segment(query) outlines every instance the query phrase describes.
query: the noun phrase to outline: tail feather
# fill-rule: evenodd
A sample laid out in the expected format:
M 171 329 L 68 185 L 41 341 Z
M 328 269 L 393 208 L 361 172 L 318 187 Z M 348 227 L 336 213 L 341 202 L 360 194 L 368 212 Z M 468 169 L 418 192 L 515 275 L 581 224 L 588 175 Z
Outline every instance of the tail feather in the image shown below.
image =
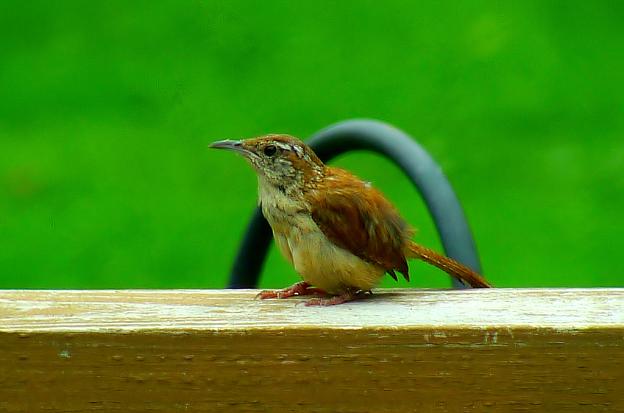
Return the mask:
M 407 256 L 410 258 L 416 258 L 433 265 L 459 280 L 463 283 L 469 285 L 474 288 L 488 288 L 492 286 L 480 275 L 474 271 L 454 260 L 448 257 L 442 255 L 430 249 L 410 241 L 407 248 Z

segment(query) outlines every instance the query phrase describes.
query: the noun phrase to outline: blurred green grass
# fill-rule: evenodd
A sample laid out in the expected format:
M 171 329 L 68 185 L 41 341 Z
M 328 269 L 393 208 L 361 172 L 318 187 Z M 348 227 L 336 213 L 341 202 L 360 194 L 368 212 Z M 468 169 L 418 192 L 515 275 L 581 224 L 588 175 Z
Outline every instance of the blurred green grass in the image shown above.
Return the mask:
M 521 2 L 472 1 L 459 4 L 393 1 L 293 2 L 283 1 L 89 2 L 68 0 L 60 3 L 4 1 L 0 7 L 0 288 L 100 288 L 223 287 L 238 244 L 255 202 L 255 175 L 241 159 L 205 149 L 210 141 L 284 131 L 304 138 L 329 124 L 348 118 L 367 117 L 387 121 L 417 137 L 441 164 L 458 193 L 474 231 L 486 275 L 498 286 L 623 286 L 624 218 L 624 3 L 611 1 Z M 371 154 L 355 153 L 335 161 L 377 184 L 419 230 L 418 241 L 439 249 L 439 240 L 416 192 L 393 165 Z M 297 277 L 273 249 L 262 279 L 262 287 L 278 287 L 294 282 Z M 413 286 L 447 287 L 448 281 L 440 273 L 419 263 L 411 263 Z

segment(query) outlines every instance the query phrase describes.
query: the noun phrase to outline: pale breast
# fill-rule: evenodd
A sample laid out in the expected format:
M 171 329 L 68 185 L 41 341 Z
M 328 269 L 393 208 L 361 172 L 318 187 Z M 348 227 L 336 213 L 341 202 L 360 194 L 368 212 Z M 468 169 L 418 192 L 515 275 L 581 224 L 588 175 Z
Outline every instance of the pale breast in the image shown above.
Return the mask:
M 348 288 L 368 290 L 376 285 L 385 272 L 383 268 L 363 260 L 350 252 L 333 244 L 323 233 L 311 217 L 308 206 L 305 202 L 286 195 L 274 187 L 260 184 L 259 193 L 263 214 L 272 228 L 276 243 L 280 251 L 288 261 L 292 263 L 296 271 L 309 283 L 330 293 L 339 293 Z
M 270 207 L 263 206 L 263 211 L 273 230 L 274 238 L 279 249 L 283 256 L 290 262 L 305 281 L 330 293 L 339 293 L 348 288 L 353 288 L 361 290 L 369 290 L 377 284 L 385 272 L 383 268 L 365 261 L 346 250 L 335 245 L 325 236 L 312 219 L 309 214 L 302 213 L 287 216 L 280 211 Z
M 327 239 L 320 229 L 287 238 L 295 269 L 307 282 L 330 293 L 339 293 L 349 288 L 361 290 L 369 290 L 377 285 L 385 270 L 381 267 L 365 261 L 346 250 L 337 246 Z

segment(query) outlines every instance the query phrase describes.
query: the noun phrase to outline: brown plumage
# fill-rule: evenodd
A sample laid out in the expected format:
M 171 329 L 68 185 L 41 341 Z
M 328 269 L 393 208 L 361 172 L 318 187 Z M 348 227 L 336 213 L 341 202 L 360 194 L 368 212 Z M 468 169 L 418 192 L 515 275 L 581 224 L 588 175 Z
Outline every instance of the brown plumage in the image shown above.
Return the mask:
M 406 258 L 416 258 L 438 267 L 471 287 L 491 287 L 488 283 L 478 274 L 454 260 L 439 254 L 410 240 L 414 232 L 402 218 L 393 206 L 379 191 L 348 172 L 338 168 L 326 167 L 325 178 L 317 188 L 306 193 L 306 197 L 312 206 L 311 215 L 314 221 L 329 240 L 364 260 L 382 266 L 396 281 L 396 273 L 393 277 L 394 271 L 399 271 L 409 282 L 409 272 Z
M 416 258 L 433 265 L 449 274 L 463 283 L 474 288 L 490 288 L 491 286 L 482 276 L 467 267 L 452 259 L 423 246 L 410 241 L 405 252 L 408 258 Z
M 325 178 L 315 190 L 307 192 L 305 196 L 312 207 L 311 214 L 313 220 L 330 241 L 369 262 L 379 265 L 387 271 L 399 271 L 409 282 L 409 275 L 405 252 L 405 246 L 413 232 L 391 204 L 376 189 L 344 170 L 326 166 Z
M 302 282 L 284 290 L 260 292 L 260 298 L 283 298 L 295 295 L 327 293 L 335 296 L 328 298 L 318 298 L 308 301 L 308 305 L 325 305 L 338 304 L 356 298 L 376 285 L 385 272 L 395 279 L 397 270 L 409 281 L 408 258 L 417 258 L 439 268 L 472 287 L 490 287 L 488 283 L 478 274 L 459 263 L 411 241 L 414 232 L 388 200 L 370 184 L 341 169 L 324 165 L 311 149 L 298 139 L 285 135 L 268 135 L 264 137 L 242 141 L 222 141 L 214 143 L 212 147 L 234 150 L 244 155 L 258 173 L 259 200 L 264 214 L 272 228 L 276 243 L 281 252 L 303 278 Z

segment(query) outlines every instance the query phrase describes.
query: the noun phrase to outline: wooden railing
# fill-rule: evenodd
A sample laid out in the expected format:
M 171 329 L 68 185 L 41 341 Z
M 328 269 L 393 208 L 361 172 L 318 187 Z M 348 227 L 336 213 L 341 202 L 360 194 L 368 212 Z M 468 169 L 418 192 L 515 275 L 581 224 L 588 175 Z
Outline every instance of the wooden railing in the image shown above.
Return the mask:
M 297 411 L 331 412 L 518 411 L 573 412 L 624 411 L 624 289 L 495 289 L 487 290 L 381 290 L 368 299 L 333 307 L 319 308 L 301 306 L 302 299 L 254 301 L 255 290 L 37 291 L 14 290 L 0 291 L 0 412 L 66 412 L 89 411 L 150 412 L 239 411 L 262 412 Z

